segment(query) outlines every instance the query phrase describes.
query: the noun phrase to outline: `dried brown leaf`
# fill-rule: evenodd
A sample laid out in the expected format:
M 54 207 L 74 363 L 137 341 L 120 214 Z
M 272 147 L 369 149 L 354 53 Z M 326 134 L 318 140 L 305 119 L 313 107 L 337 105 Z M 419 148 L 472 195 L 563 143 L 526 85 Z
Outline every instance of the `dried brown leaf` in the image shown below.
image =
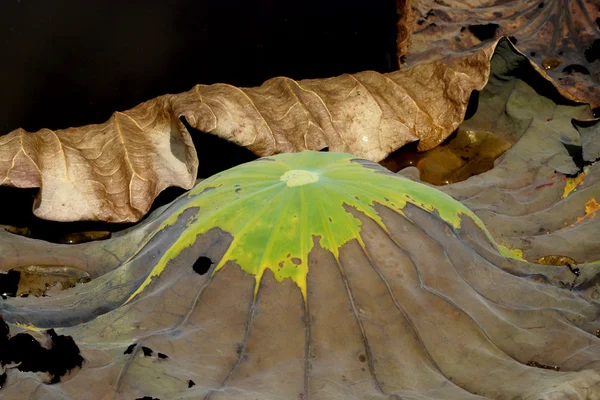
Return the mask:
M 0 184 L 24 188 L 40 187 L 34 206 L 34 214 L 41 218 L 60 221 L 99 220 L 114 222 L 129 222 L 139 220 L 149 209 L 154 198 L 166 187 L 173 185 L 189 188 L 194 184 L 198 162 L 191 138 L 174 112 L 168 97 L 162 97 L 142 104 L 128 111 L 115 113 L 107 123 L 55 131 L 44 129 L 32 134 L 19 129 L 0 138 Z
M 100 220 L 114 222 L 135 222 L 145 214 L 160 191 L 171 185 L 190 188 L 194 183 L 198 162 L 189 133 L 179 118 L 184 117 L 194 128 L 211 133 L 247 148 L 260 156 L 327 148 L 331 151 L 348 152 L 377 162 L 407 143 L 419 140 L 419 151 L 435 147 L 456 129 L 464 116 L 471 91 L 483 88 L 489 75 L 489 61 L 496 46 L 490 45 L 465 58 L 448 63 L 433 62 L 386 74 L 370 71 L 324 79 L 295 81 L 284 77 L 273 78 L 256 88 L 239 88 L 225 84 L 198 85 L 188 92 L 156 98 L 125 112 L 117 112 L 107 123 L 55 131 L 45 129 L 32 134 L 18 130 L 0 138 L 0 184 L 24 188 L 41 187 L 33 211 L 39 217 L 57 221 Z
M 555 80 L 574 97 L 590 103 L 594 107 L 600 106 L 600 31 L 598 24 L 600 13 L 597 1 L 589 0 L 539 0 L 527 1 L 513 0 L 500 2 L 492 0 L 464 0 L 458 1 L 416 0 L 408 4 L 399 0 L 398 11 L 407 25 L 398 34 L 398 57 L 409 66 L 452 57 L 468 55 L 503 35 L 512 37 L 521 51 L 526 54 L 542 69 L 546 69 L 550 77 Z M 412 32 L 409 40 L 407 32 Z M 406 42 L 411 42 L 407 50 Z M 412 17 L 409 9 L 412 5 Z

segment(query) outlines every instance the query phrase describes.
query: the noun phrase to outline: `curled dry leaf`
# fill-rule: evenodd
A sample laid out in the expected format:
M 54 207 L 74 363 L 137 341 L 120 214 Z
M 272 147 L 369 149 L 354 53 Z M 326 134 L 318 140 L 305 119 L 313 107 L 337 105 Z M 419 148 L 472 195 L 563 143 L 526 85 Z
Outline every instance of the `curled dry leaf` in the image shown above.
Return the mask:
M 398 1 L 398 10 L 405 27 L 398 30 L 398 56 L 407 66 L 469 54 L 488 45 L 490 41 L 502 35 L 511 36 L 520 50 L 526 54 L 574 97 L 590 103 L 594 107 L 600 106 L 600 28 L 598 24 L 600 13 L 596 0 L 512 0 L 499 2 L 494 0 L 449 1 L 431 0 Z
M 33 212 L 39 217 L 57 221 L 100 220 L 114 222 L 131 222 L 139 220 L 148 210 L 157 194 L 171 184 L 187 188 L 193 186 L 198 164 L 190 136 L 179 117 L 184 117 L 194 128 L 220 136 L 263 156 L 281 153 L 324 149 L 348 152 L 377 162 L 407 143 L 419 140 L 419 150 L 432 149 L 454 131 L 463 119 L 471 91 L 483 89 L 489 74 L 489 61 L 495 46 L 488 46 L 467 57 L 448 64 L 434 62 L 387 74 L 369 71 L 326 79 L 295 81 L 284 77 L 274 78 L 255 88 L 237 88 L 226 84 L 198 85 L 188 92 L 176 95 L 166 95 L 144 103 L 131 110 L 116 113 L 107 123 L 55 131 L 45 129 L 33 134 L 18 130 L 0 138 L 0 184 L 25 188 L 40 187 Z
M 170 97 L 162 97 L 140 105 L 132 110 L 115 113 L 107 123 L 54 131 L 46 129 L 30 134 L 20 129 L 0 137 L 0 184 L 24 188 L 40 187 L 40 191 L 34 203 L 34 214 L 41 218 L 60 221 L 98 220 L 113 222 L 129 222 L 139 220 L 149 209 L 155 197 L 165 188 L 172 185 L 188 188 L 192 187 L 195 181 L 198 162 L 192 140 L 174 111 Z

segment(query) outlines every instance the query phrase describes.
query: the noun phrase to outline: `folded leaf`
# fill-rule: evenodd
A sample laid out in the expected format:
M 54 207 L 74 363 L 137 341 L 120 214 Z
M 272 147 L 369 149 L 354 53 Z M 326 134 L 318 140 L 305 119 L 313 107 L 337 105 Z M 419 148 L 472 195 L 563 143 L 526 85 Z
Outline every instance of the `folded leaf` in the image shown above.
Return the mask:
M 347 152 L 376 162 L 407 143 L 419 140 L 419 150 L 432 149 L 454 131 L 463 119 L 471 91 L 483 89 L 489 74 L 489 61 L 495 46 L 488 46 L 463 59 L 447 64 L 434 62 L 386 74 L 369 71 L 325 79 L 296 81 L 281 77 L 271 79 L 258 88 L 237 88 L 226 84 L 198 85 L 188 92 L 176 95 L 166 95 L 144 103 L 131 110 L 117 113 L 106 123 L 56 131 L 44 130 L 34 133 L 18 130 L 0 138 L 0 184 L 26 188 L 40 187 L 33 212 L 39 217 L 57 221 L 100 220 L 114 222 L 138 221 L 149 209 L 155 196 L 167 186 L 175 185 L 190 189 L 194 181 L 198 165 L 189 134 L 179 118 L 184 117 L 194 128 L 220 136 L 263 156 L 281 153 L 324 149 Z
M 598 2 L 569 0 L 564 2 L 538 0 L 534 1 L 509 0 L 501 2 L 490 0 L 458 1 L 416 0 L 396 3 L 404 26 L 398 30 L 398 57 L 408 66 L 470 54 L 503 35 L 510 36 L 520 50 L 530 58 L 575 99 L 588 102 L 594 107 L 600 106 L 600 33 L 598 26 Z
M 128 111 L 115 113 L 107 123 L 55 131 L 44 129 L 35 133 L 29 133 L 20 129 L 0 137 L 0 184 L 24 188 L 40 187 L 40 191 L 34 203 L 34 214 L 41 218 L 60 221 L 98 220 L 113 222 L 128 222 L 137 221 L 147 213 L 155 197 L 165 188 L 172 185 L 189 188 L 195 183 L 198 162 L 192 140 L 174 111 L 169 97 L 154 99 Z

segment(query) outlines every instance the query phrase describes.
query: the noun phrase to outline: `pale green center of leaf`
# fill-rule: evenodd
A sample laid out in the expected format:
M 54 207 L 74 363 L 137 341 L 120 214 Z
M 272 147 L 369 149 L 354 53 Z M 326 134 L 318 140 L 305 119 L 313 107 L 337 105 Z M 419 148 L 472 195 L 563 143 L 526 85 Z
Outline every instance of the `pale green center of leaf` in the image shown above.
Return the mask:
M 300 186 L 316 182 L 319 180 L 318 174 L 310 171 L 304 170 L 289 170 L 282 175 L 280 179 L 285 182 L 288 187 L 293 187 Z

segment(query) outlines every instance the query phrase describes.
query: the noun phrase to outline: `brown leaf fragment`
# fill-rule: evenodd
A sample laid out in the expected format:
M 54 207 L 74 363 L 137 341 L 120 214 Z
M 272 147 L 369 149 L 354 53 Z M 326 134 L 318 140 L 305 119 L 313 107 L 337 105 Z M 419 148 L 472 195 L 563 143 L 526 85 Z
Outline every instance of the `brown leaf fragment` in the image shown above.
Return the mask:
M 495 48 L 492 44 L 468 56 L 442 63 L 436 61 L 386 74 L 369 71 L 323 79 L 294 80 L 283 77 L 272 78 L 259 87 L 239 88 L 225 84 L 199 85 L 184 93 L 158 97 L 125 112 L 116 112 L 107 123 L 54 131 L 43 129 L 33 134 L 19 129 L 0 138 L 0 184 L 22 188 L 41 188 L 34 204 L 34 214 L 41 218 L 58 221 L 97 220 L 113 222 L 136 222 L 148 211 L 155 197 L 168 186 L 191 188 L 196 177 L 198 161 L 190 136 L 180 118 L 184 117 L 191 126 L 201 131 L 211 133 L 248 149 L 260 156 L 327 148 L 331 151 L 351 153 L 377 162 L 407 143 L 418 141 L 419 152 L 435 147 L 453 132 L 463 119 L 471 92 L 484 88 L 489 75 L 490 60 Z
M 191 138 L 173 111 L 169 96 L 154 99 L 125 112 L 116 112 L 107 123 L 54 131 L 45 129 L 32 134 L 19 129 L 0 138 L 0 184 L 22 188 L 40 187 L 40 191 L 34 205 L 34 214 L 41 218 L 59 221 L 98 220 L 113 222 L 133 222 L 139 220 L 149 209 L 154 198 L 166 187 L 173 185 L 189 188 L 194 185 L 198 163 Z
M 454 131 L 463 118 L 471 91 L 480 89 L 485 85 L 489 72 L 489 64 L 494 48 L 490 46 L 450 65 L 436 62 L 386 74 L 369 71 L 329 78 L 296 81 L 283 77 L 272 78 L 258 88 L 237 88 L 226 84 L 198 85 L 188 92 L 176 96 L 176 112 L 185 118 L 194 128 L 217 135 L 249 149 L 260 156 L 307 150 L 320 150 L 326 147 L 331 151 L 347 152 L 375 161 L 380 161 L 393 151 L 408 143 L 419 140 L 419 150 L 425 150 L 436 146 Z
M 419 0 L 411 3 L 413 15 L 409 17 L 406 4 L 401 1 L 397 3 L 398 12 L 406 23 L 404 29 L 398 29 L 398 58 L 408 66 L 471 54 L 503 35 L 509 37 L 514 44 L 536 64 L 547 71 L 548 75 L 575 98 L 588 102 L 594 107 L 600 106 L 600 29 L 599 23 L 600 13 L 597 0 L 533 0 L 529 1 L 513 0 L 499 2 L 494 0 L 449 1 L 431 0 Z M 411 46 L 406 46 L 407 40 Z

